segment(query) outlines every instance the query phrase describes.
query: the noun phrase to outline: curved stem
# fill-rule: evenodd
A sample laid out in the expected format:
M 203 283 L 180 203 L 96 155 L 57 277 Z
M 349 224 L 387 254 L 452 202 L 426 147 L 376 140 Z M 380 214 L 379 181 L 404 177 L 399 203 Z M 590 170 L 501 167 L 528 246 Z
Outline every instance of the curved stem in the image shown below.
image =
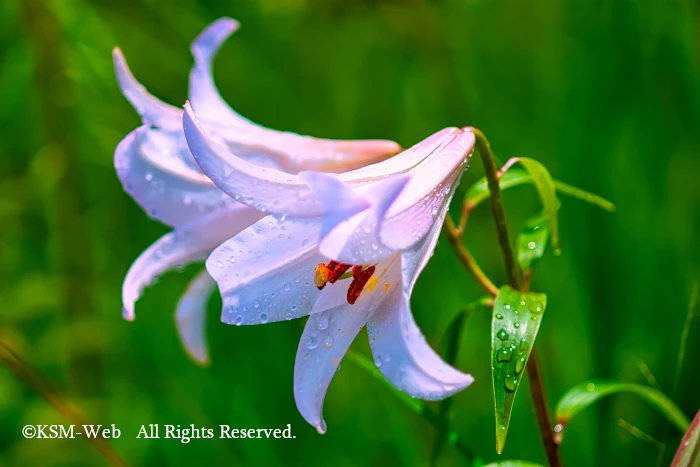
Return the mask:
M 506 221 L 502 198 L 499 185 L 499 171 L 488 141 L 481 131 L 473 127 L 465 128 L 476 136 L 476 148 L 482 160 L 486 177 L 491 195 L 491 203 L 497 230 L 498 239 L 505 265 L 509 284 L 516 289 L 520 289 L 520 273 L 509 241 Z
M 481 131 L 472 127 L 466 129 L 473 132 L 476 138 L 476 147 L 482 160 L 491 196 L 491 203 L 497 229 L 499 243 L 506 269 L 509 284 L 516 289 L 524 291 L 529 284 L 529 280 L 521 287 L 521 274 L 509 240 L 503 203 L 499 183 L 500 174 L 488 141 Z M 534 407 L 540 433 L 550 467 L 559 467 L 563 465 L 559 455 L 558 445 L 554 438 L 554 429 L 546 396 L 537 350 L 534 346 L 527 364 L 527 368 Z
M 475 279 L 482 289 L 490 295 L 495 297 L 499 290 L 480 268 L 473 257 L 470 252 L 461 240 L 461 236 L 451 218 L 447 216 L 444 223 L 443 230 L 455 252 L 465 268 Z

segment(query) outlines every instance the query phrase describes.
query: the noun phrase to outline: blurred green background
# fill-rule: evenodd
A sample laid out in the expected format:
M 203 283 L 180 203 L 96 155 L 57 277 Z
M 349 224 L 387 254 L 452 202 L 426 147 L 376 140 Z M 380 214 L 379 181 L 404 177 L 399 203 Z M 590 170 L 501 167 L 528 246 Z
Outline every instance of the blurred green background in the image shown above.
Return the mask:
M 135 323 L 121 320 L 120 284 L 133 258 L 168 229 L 149 219 L 122 190 L 111 162 L 115 145 L 141 121 L 117 89 L 111 62 L 111 47 L 121 47 L 136 77 L 161 99 L 180 106 L 186 97 L 190 41 L 209 23 L 222 15 L 237 18 L 243 26 L 223 47 L 214 70 L 223 96 L 242 114 L 269 127 L 326 137 L 394 139 L 407 147 L 444 126 L 475 125 L 485 132 L 500 159 L 521 155 L 543 161 L 557 178 L 610 198 L 619 208 L 614 215 L 569 198 L 561 198 L 563 256 L 546 255 L 536 272 L 532 290 L 547 292 L 549 305 L 538 339 L 551 405 L 570 387 L 592 378 L 644 382 L 637 363 L 643 359 L 667 392 L 673 384 L 677 350 L 692 285 L 699 275 L 700 201 L 700 4 L 689 0 L 535 0 L 528 2 L 485 0 L 386 1 L 244 0 L 221 2 L 202 0 L 1 0 L 0 15 L 0 334 L 95 423 L 117 424 L 123 435 L 112 444 L 130 465 L 427 465 L 436 431 L 352 362 L 344 361 L 331 386 L 324 406 L 329 432 L 321 437 L 299 417 L 292 394 L 292 371 L 302 323 L 298 321 L 240 328 L 219 323 L 220 298 L 211 299 L 208 321 L 212 366 L 197 368 L 183 353 L 173 325 L 175 301 L 198 266 L 164 276 L 137 305 Z M 617 426 L 620 417 L 657 437 L 663 437 L 667 421 L 634 396 L 618 395 L 600 403 L 571 422 L 561 448 L 567 466 L 655 465 L 657 451 Z M 100 465 L 103 461 L 84 440 L 24 440 L 20 429 L 27 423 L 66 423 L 45 401 L 0 367 L 0 465 Z M 475 375 L 475 384 L 455 397 L 453 427 L 483 459 L 496 461 L 490 367 L 490 317 L 485 312 L 469 320 L 456 366 Z M 438 349 L 446 324 L 481 292 L 459 265 L 443 237 L 413 296 L 413 311 L 429 342 Z M 268 428 L 292 425 L 294 440 L 134 440 L 141 423 Z M 517 398 L 504 458 L 519 458 L 545 462 L 526 382 Z M 485 271 L 498 283 L 505 282 L 489 209 L 484 205 L 472 215 L 466 238 Z M 700 405 L 700 319 L 692 326 L 677 403 L 692 418 Z M 507 191 L 505 200 L 513 233 L 540 207 L 533 187 Z M 483 173 L 476 160 L 463 179 L 452 214 L 464 189 Z M 462 457 L 448 446 L 437 465 L 464 465 Z M 674 452 L 681 435 L 670 429 L 668 455 Z M 363 332 L 352 347 L 363 354 L 369 349 Z

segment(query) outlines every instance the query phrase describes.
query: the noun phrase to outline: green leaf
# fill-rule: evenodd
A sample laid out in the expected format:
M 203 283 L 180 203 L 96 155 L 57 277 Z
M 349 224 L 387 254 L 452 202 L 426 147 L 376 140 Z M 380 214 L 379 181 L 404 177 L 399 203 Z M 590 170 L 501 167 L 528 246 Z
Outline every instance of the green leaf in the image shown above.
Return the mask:
M 671 464 L 671 467 L 700 467 L 700 410 L 696 415 L 690 427 L 684 436 Z
M 540 464 L 534 463 L 528 461 L 516 460 L 509 460 L 507 461 L 502 461 L 489 464 L 483 467 L 544 467 Z
M 527 158 L 517 158 L 517 160 L 530 174 L 541 199 L 543 206 L 544 213 L 548 219 L 550 224 L 552 244 L 557 255 L 559 250 L 559 232 L 557 214 L 559 206 L 559 202 L 556 197 L 556 189 L 551 175 L 543 164 L 533 159 Z
M 550 225 L 548 219 L 540 215 L 527 220 L 524 230 L 519 234 L 517 242 L 518 250 L 518 260 L 523 271 L 528 270 L 537 262 L 541 259 L 544 254 L 550 233 Z
M 563 194 L 573 197 L 597 206 L 607 211 L 611 212 L 615 211 L 615 207 L 613 203 L 597 195 L 557 180 L 554 180 L 554 185 L 557 192 Z M 518 169 L 510 169 L 503 174 L 499 182 L 500 190 L 504 190 L 526 184 L 533 183 L 533 178 L 526 170 Z M 479 204 L 490 197 L 486 178 L 481 178 L 474 183 L 468 190 L 464 199 L 464 204 L 469 204 L 473 207 Z
M 618 393 L 631 393 L 636 394 L 662 413 L 666 418 L 682 432 L 688 428 L 689 422 L 684 414 L 667 396 L 657 389 L 643 385 L 610 381 L 593 381 L 578 385 L 569 390 L 558 403 L 556 410 L 556 418 L 562 430 L 572 417 L 598 400 L 606 396 Z
M 512 408 L 516 393 L 521 381 L 524 369 L 530 356 L 546 305 L 546 294 L 522 293 L 504 285 L 499 291 L 494 304 L 492 323 L 492 378 L 494 391 L 495 407 L 497 453 L 501 453 L 504 447 L 508 429 Z

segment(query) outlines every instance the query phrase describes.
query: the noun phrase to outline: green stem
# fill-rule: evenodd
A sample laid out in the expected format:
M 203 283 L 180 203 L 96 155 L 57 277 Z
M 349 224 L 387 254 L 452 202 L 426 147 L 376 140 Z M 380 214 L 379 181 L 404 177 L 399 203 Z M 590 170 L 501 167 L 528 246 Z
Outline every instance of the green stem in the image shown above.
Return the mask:
M 495 297 L 498 293 L 498 289 L 495 285 L 486 275 L 478 265 L 471 253 L 461 240 L 461 236 L 454 224 L 453 220 L 448 215 L 445 220 L 443 230 L 450 244 L 465 268 L 475 279 L 484 291 L 490 295 Z
M 512 249 L 508 236 L 506 218 L 499 183 L 499 171 L 488 141 L 481 131 L 473 127 L 465 128 L 474 133 L 476 140 L 476 147 L 482 160 L 490 193 L 492 209 L 496 223 L 499 243 L 504 261 L 509 284 L 516 289 L 526 291 L 520 286 L 521 274 Z M 534 346 L 527 365 L 528 374 L 530 381 L 530 388 L 541 437 L 550 467 L 559 467 L 563 465 L 559 455 L 558 445 L 554 438 L 554 428 L 546 396 L 537 350 Z
M 499 185 L 499 171 L 488 141 L 481 131 L 473 127 L 469 127 L 465 130 L 471 131 L 475 135 L 476 141 L 476 148 L 481 158 L 488 184 L 489 189 L 492 209 L 496 223 L 497 232 L 499 244 L 505 265 L 509 284 L 515 289 L 520 289 L 520 275 L 519 270 L 508 235 L 507 226 L 502 197 Z

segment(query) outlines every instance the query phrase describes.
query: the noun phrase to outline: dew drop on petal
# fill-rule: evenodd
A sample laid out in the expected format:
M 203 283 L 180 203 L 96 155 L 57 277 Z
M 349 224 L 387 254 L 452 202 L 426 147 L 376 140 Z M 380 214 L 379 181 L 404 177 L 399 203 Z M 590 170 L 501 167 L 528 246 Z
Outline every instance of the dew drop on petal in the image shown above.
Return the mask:
M 244 319 L 243 316 L 240 315 L 235 318 L 235 324 L 238 326 L 242 325 Z
M 307 338 L 306 342 L 305 346 L 306 344 L 307 349 L 311 350 L 315 349 L 318 345 L 317 339 L 313 336 L 311 336 Z
M 328 317 L 322 317 L 319 321 L 317 325 L 317 328 L 320 330 L 324 330 L 328 328 L 329 322 L 329 321 Z
M 260 317 L 260 322 L 264 324 L 268 322 L 269 318 L 269 317 L 268 313 L 264 312 L 260 314 L 259 319 Z

